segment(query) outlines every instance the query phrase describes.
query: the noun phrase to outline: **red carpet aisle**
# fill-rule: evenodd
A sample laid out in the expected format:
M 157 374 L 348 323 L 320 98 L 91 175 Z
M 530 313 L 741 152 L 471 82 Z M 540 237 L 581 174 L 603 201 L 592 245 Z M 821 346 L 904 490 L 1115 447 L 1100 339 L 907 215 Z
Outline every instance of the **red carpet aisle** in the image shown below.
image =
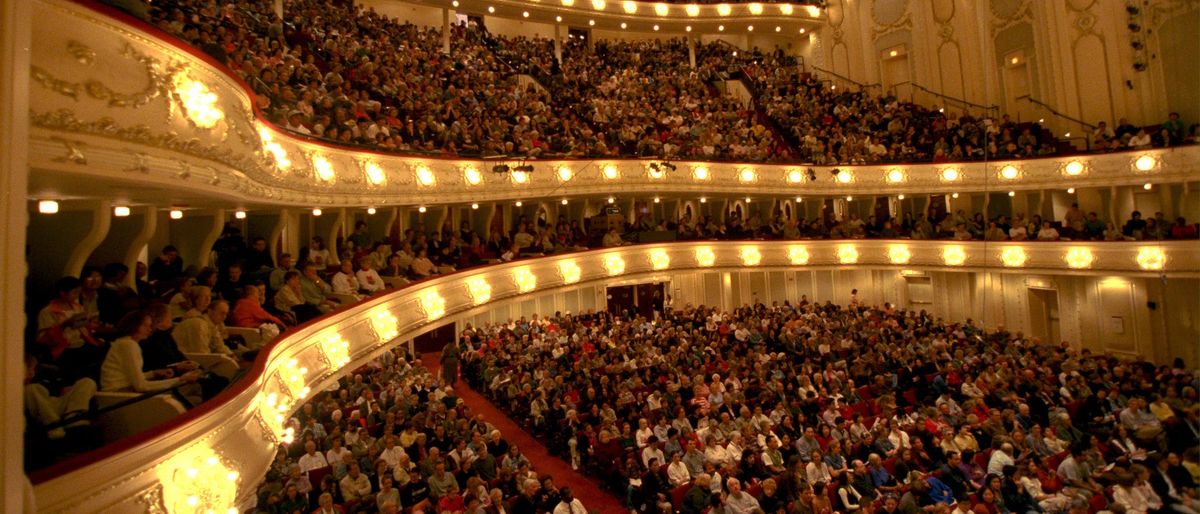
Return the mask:
M 493 405 L 485 398 L 468 387 L 465 382 L 460 380 L 455 390 L 474 414 L 483 414 L 486 420 L 500 430 L 506 440 L 519 446 L 523 454 L 529 459 L 540 476 L 552 476 L 558 487 L 568 486 L 589 511 L 605 514 L 626 512 L 617 498 L 601 489 L 595 481 L 572 469 L 568 463 L 552 455 L 545 447 Z M 437 353 L 426 353 L 421 356 L 422 363 L 436 375 L 440 377 L 440 365 Z

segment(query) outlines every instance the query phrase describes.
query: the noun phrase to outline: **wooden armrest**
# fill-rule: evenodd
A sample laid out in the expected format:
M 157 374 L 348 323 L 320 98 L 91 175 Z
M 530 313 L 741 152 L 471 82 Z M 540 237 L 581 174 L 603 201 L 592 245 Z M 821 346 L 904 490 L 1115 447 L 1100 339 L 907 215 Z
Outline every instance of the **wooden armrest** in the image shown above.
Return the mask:
M 251 349 L 261 348 L 265 342 L 259 329 L 255 328 L 239 327 L 226 327 L 227 333 L 230 335 L 237 335 L 242 337 L 245 342 L 245 346 Z
M 231 357 L 223 354 L 211 353 L 186 353 L 184 354 L 188 359 L 197 363 L 203 368 L 208 371 L 228 379 L 232 379 L 236 375 L 239 370 L 238 363 Z
M 384 282 L 388 287 L 393 288 L 398 288 L 409 283 L 409 281 L 402 277 L 382 277 Z

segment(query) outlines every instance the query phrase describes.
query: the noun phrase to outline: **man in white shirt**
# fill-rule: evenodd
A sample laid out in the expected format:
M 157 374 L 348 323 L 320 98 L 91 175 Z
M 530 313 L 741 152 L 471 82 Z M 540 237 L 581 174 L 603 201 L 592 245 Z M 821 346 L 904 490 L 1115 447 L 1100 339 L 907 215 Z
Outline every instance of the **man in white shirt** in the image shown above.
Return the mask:
M 305 443 L 306 454 L 301 456 L 298 463 L 302 472 L 306 473 L 312 470 L 327 467 L 329 464 L 324 455 L 316 451 L 316 446 L 315 442 L 310 440 Z
M 1011 456 L 1013 449 L 1012 444 L 1006 442 L 997 450 L 993 452 L 989 460 L 987 468 L 987 473 L 999 476 L 1003 476 L 1003 470 L 1004 466 L 1015 465 L 1015 463 Z
M 360 261 L 359 268 L 355 275 L 360 288 L 369 293 L 374 293 L 385 289 L 387 285 L 377 271 L 371 267 L 370 260 L 365 257 Z
M 387 435 L 385 441 L 385 448 L 380 454 L 379 458 L 387 462 L 389 468 L 395 468 L 400 461 L 400 455 L 407 455 L 402 448 L 396 446 L 394 436 L 390 435 Z
M 366 475 L 361 473 L 358 462 L 351 462 L 349 466 L 349 470 L 347 474 L 340 482 L 343 498 L 347 502 L 359 501 L 370 497 L 372 492 L 372 487 L 369 479 Z
M 729 491 L 724 500 L 725 514 L 749 514 L 760 508 L 758 501 L 751 495 L 743 491 L 739 479 L 731 477 L 727 481 L 727 486 Z
M 669 482 L 673 487 L 681 485 L 691 480 L 691 474 L 686 464 L 682 462 L 680 453 L 676 453 L 671 456 L 671 461 L 667 468 L 667 475 Z
M 657 459 L 660 463 L 666 461 L 663 451 L 659 448 L 657 436 L 650 436 L 648 443 L 641 453 L 641 457 L 643 464 L 646 468 L 649 468 L 649 463 L 651 459 Z
M 553 511 L 553 514 L 587 514 L 588 511 L 578 499 L 574 498 L 572 492 L 569 487 L 564 487 L 559 490 L 560 496 L 560 501 Z
M 653 431 L 649 426 L 649 422 L 644 417 L 638 420 L 639 427 L 635 434 L 635 437 L 638 448 L 641 449 L 646 447 L 650 438 L 654 435 Z

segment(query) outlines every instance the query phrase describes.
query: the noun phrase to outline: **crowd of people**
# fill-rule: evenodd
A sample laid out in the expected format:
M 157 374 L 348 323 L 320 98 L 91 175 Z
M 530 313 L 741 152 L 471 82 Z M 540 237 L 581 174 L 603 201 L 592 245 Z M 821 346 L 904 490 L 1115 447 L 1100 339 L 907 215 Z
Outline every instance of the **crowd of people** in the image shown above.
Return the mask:
M 336 386 L 309 399 L 287 423 L 297 433 L 294 443 L 282 447 L 258 490 L 258 504 L 251 512 L 266 514 L 353 513 L 379 513 L 532 514 L 536 513 L 581 514 L 588 512 L 568 487 L 557 487 L 550 476 L 540 475 L 518 445 L 505 440 L 502 433 L 480 416 L 474 415 L 455 393 L 452 381 L 440 381 L 403 349 L 395 349 L 341 379 Z
M 1058 153 L 1060 140 L 1038 124 L 942 113 L 941 109 L 904 102 L 893 96 L 830 88 L 780 52 L 739 51 L 721 42 L 696 43 L 696 68 L 691 68 L 685 39 L 644 41 L 567 39 L 558 62 L 550 39 L 492 35 L 475 22 L 452 24 L 449 53 L 443 53 L 441 30 L 402 23 L 351 3 L 289 0 L 285 20 L 276 18 L 270 0 L 230 3 L 191 1 L 150 5 L 149 20 L 227 65 L 253 88 L 258 108 L 275 124 L 290 131 L 338 143 L 390 151 L 473 156 L 566 157 L 655 157 L 763 162 L 785 160 L 818 164 L 943 161 L 1031 157 Z M 1189 128 L 1174 114 L 1151 134 L 1122 120 L 1115 132 L 1101 123 L 1089 139 L 1097 150 L 1171 145 L 1195 140 L 1197 126 Z M 746 104 L 717 90 L 717 82 L 744 76 L 754 99 Z M 520 80 L 519 73 L 533 77 L 537 83 Z
M 994 514 L 1013 512 L 1195 512 L 1200 506 L 1196 485 L 1200 477 L 1200 408 L 1197 404 L 1198 377 L 1178 360 L 1172 367 L 1119 359 L 1013 333 L 935 319 L 927 313 L 882 306 L 816 304 L 802 297 L 797 303 L 745 306 L 731 312 L 691 305 L 666 310 L 651 320 L 604 311 L 525 318 L 463 330 L 457 350 L 465 379 L 562 457 L 624 498 L 631 512 L 736 513 L 924 512 Z

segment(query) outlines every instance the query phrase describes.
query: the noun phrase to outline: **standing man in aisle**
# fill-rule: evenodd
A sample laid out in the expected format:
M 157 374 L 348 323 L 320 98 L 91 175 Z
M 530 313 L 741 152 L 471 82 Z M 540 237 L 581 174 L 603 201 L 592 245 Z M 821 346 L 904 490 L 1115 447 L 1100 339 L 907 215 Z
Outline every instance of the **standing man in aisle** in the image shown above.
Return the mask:
M 440 359 L 442 367 L 442 383 L 445 385 L 455 386 L 457 380 L 459 359 L 460 353 L 457 342 L 451 342 L 444 347 Z

